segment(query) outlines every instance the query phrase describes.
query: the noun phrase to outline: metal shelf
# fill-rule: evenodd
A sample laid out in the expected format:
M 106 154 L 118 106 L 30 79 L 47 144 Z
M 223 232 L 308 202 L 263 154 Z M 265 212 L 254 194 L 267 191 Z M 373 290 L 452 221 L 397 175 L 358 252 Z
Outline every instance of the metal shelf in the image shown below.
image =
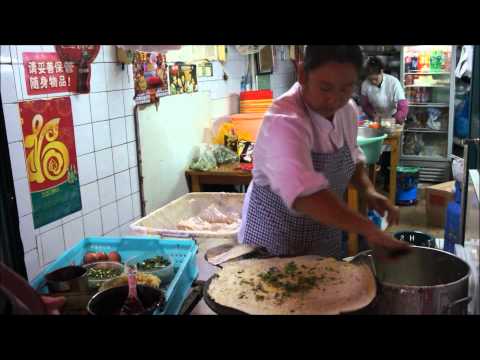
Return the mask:
M 403 87 L 408 88 L 450 88 L 450 85 L 448 84 L 444 85 L 406 85 Z
M 449 104 L 441 103 L 411 103 L 410 102 L 409 107 L 449 107 Z
M 406 72 L 403 74 L 408 75 L 447 75 L 451 73 L 449 72 Z
M 410 132 L 427 133 L 444 134 L 448 134 L 448 130 L 437 130 L 425 128 L 426 129 L 418 128 L 408 128 L 403 130 L 405 131 L 403 132 Z
M 400 159 L 409 160 L 429 161 L 437 161 L 442 162 L 449 161 L 448 158 L 449 157 L 433 157 L 418 155 L 409 155 L 401 154 L 401 155 Z

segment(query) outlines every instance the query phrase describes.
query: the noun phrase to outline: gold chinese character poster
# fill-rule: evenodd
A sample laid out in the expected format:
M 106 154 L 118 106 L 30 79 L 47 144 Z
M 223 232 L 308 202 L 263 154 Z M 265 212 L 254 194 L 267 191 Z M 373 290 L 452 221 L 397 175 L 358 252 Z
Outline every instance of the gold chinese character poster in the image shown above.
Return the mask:
M 32 203 L 34 224 L 35 228 L 45 225 L 82 209 L 78 172 L 71 104 L 69 97 L 45 100 L 37 100 L 20 102 L 19 107 L 24 143 L 24 148 Z

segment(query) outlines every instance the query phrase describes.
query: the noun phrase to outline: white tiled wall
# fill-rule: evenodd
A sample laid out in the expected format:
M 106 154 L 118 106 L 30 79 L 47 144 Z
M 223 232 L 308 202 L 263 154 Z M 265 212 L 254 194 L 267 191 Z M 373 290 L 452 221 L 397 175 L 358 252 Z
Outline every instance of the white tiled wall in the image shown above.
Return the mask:
M 92 67 L 91 88 L 90 94 L 51 94 L 34 97 L 28 96 L 23 80 L 22 52 L 27 51 L 54 51 L 53 46 L 1 46 L 0 71 L 2 102 L 4 112 L 18 208 L 20 219 L 20 230 L 24 248 L 27 271 L 31 280 L 42 268 L 84 237 L 95 236 L 128 234 L 128 225 L 140 217 L 140 201 L 137 168 L 135 137 L 135 129 L 133 119 L 133 83 L 131 79 L 132 67 L 127 67 L 122 71 L 121 66 L 116 64 L 115 49 L 111 46 L 103 46 Z M 23 147 L 23 139 L 19 117 L 18 102 L 25 99 L 58 97 L 59 96 L 70 96 L 72 106 L 82 203 L 82 210 L 34 231 L 32 211 Z
M 22 55 L 23 51 L 55 51 L 52 45 L 30 46 L 1 46 L 0 71 L 2 102 L 4 112 L 20 222 L 20 229 L 25 252 L 25 260 L 29 277 L 33 278 L 42 268 L 84 237 L 108 235 L 117 236 L 130 234 L 128 225 L 141 216 L 135 136 L 132 66 L 126 66 L 124 71 L 116 62 L 116 55 L 114 46 L 102 46 L 98 56 L 92 65 L 91 94 L 50 94 L 46 96 L 30 96 L 26 93 Z M 32 208 L 26 170 L 17 102 L 28 99 L 56 97 L 70 95 L 74 123 L 82 203 L 82 210 L 35 230 L 33 228 Z M 238 54 L 233 45 L 228 47 L 228 60 L 224 66 L 214 61 L 214 77 L 199 79 L 199 91 L 207 91 L 213 99 L 228 97 L 232 93 L 239 93 L 241 77 L 245 74 L 247 67 L 247 58 Z M 288 89 L 294 81 L 294 72 L 290 61 L 282 61 L 277 57 L 275 72 L 270 78 L 275 97 Z M 228 76 L 228 81 L 223 80 L 224 69 Z

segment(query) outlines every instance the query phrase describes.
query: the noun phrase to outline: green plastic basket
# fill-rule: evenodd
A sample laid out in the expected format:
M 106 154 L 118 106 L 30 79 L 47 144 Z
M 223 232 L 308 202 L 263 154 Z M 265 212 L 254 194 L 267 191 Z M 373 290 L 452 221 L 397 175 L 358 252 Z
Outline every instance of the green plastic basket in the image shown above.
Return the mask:
M 366 156 L 366 160 L 367 164 L 374 164 L 378 161 L 381 154 L 381 151 L 384 139 L 389 135 L 385 134 L 377 137 L 368 138 L 362 137 L 357 137 L 357 143 L 361 148 Z

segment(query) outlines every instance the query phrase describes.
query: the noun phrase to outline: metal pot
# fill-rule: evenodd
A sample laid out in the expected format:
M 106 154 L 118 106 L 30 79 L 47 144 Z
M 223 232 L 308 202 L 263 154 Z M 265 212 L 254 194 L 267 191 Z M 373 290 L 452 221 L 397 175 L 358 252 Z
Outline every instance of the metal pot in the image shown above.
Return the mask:
M 377 277 L 377 295 L 373 312 L 377 314 L 466 314 L 468 304 L 471 299 L 468 295 L 470 268 L 468 264 L 459 258 L 449 253 L 436 249 L 424 247 L 412 246 L 411 253 L 395 261 L 389 262 L 379 261 L 375 256 L 375 251 L 369 250 L 355 256 L 352 261 L 357 262 L 367 261 L 371 263 L 372 270 Z
M 80 266 L 68 266 L 56 270 L 45 275 L 45 278 L 49 291 L 53 293 L 62 292 L 67 292 L 71 291 L 76 292 L 88 292 L 88 279 L 86 275 L 87 270 Z
M 436 248 L 435 238 L 431 235 L 417 231 L 399 231 L 394 233 L 394 236 L 396 239 L 408 242 L 413 245 L 419 246 L 426 247 Z

